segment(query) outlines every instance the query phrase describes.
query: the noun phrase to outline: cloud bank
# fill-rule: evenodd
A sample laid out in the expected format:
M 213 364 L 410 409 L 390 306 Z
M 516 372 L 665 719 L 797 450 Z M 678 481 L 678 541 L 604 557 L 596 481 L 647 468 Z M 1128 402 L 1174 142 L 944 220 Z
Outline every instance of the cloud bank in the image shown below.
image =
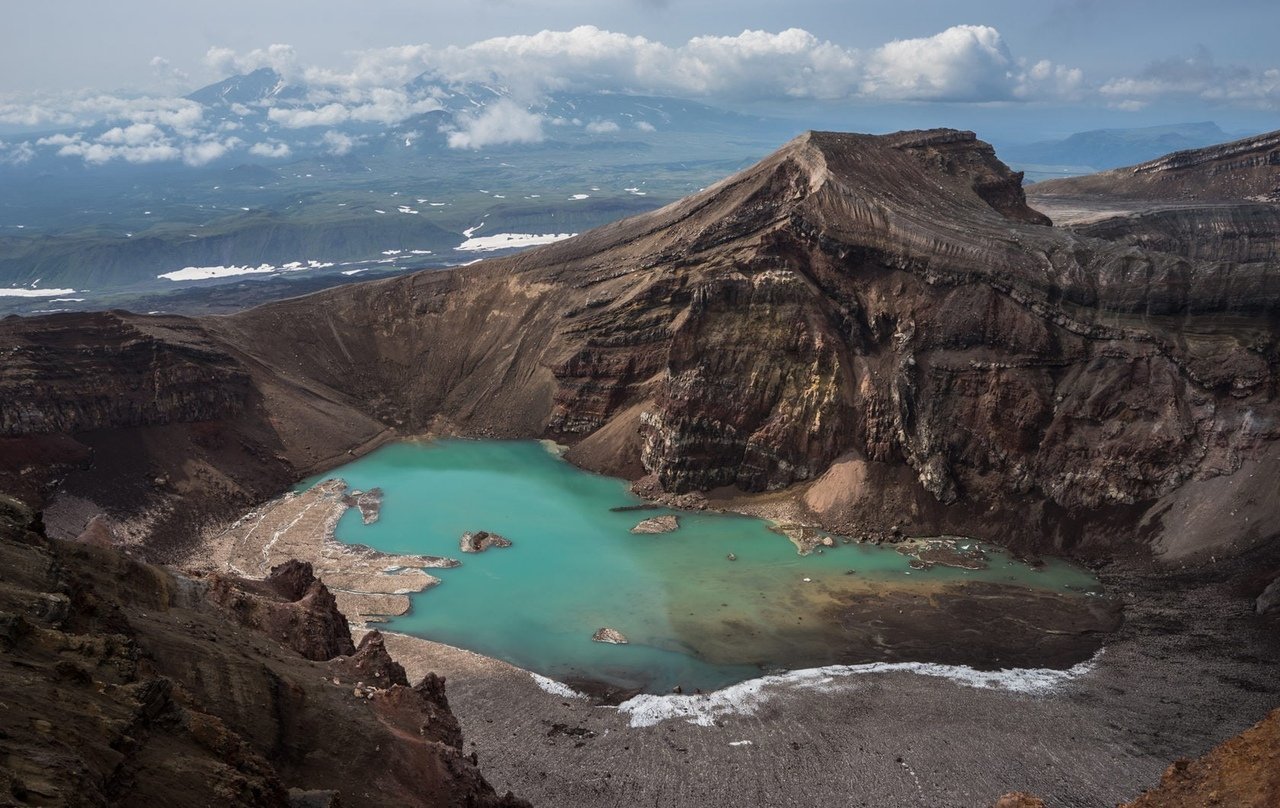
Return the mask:
M 452 149 L 478 149 L 493 145 L 541 142 L 547 125 L 575 126 L 588 135 L 609 136 L 621 130 L 618 120 L 565 121 L 546 112 L 549 97 L 558 92 L 654 94 L 714 102 L 807 100 L 827 103 L 1094 104 L 1134 110 L 1167 98 L 1262 109 L 1280 109 L 1280 68 L 1257 70 L 1217 64 L 1207 52 L 1150 64 L 1133 75 L 1090 81 L 1080 68 L 1015 53 L 997 29 L 983 25 L 956 25 L 931 36 L 896 40 L 866 50 L 845 47 L 797 27 L 776 32 L 748 30 L 734 36 L 699 36 L 674 45 L 590 26 L 487 39 L 463 46 L 412 45 L 356 52 L 345 71 L 307 65 L 292 46 L 280 43 L 242 53 L 226 48 L 209 49 L 205 65 L 220 76 L 270 69 L 256 95 L 228 96 L 220 110 L 183 98 L 113 96 L 0 98 L 0 124 L 64 131 L 0 149 L 0 162 L 19 166 L 36 158 L 42 148 L 95 165 L 118 160 L 133 163 L 180 161 L 198 167 L 237 151 L 268 159 L 287 159 L 308 144 L 331 154 L 349 154 L 371 127 L 391 125 L 440 110 L 442 119 L 426 126 L 438 128 Z M 149 62 L 155 73 L 177 79 L 168 61 L 158 56 Z

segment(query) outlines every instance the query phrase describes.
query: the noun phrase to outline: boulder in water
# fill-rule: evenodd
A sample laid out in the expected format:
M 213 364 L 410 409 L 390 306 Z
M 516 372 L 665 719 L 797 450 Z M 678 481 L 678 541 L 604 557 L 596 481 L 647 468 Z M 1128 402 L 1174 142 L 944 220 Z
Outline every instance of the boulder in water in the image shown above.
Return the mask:
M 628 639 L 619 631 L 613 628 L 603 627 L 596 631 L 592 636 L 592 640 L 596 642 L 615 644 L 628 644 Z
M 629 531 L 634 534 L 660 534 L 673 532 L 679 528 L 679 521 L 677 516 L 671 515 L 665 515 L 644 519 Z

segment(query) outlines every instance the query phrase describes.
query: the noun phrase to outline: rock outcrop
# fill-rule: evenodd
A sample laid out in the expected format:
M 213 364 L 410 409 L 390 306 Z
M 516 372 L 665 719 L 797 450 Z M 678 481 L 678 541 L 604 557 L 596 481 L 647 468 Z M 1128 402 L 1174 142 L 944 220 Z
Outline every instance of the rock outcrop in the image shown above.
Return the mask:
M 1276 576 L 1262 591 L 1255 600 L 1255 612 L 1260 615 L 1266 615 L 1280 612 L 1280 576 Z
M 1280 203 L 1241 202 L 1237 204 L 1215 204 L 1201 207 L 1169 206 L 1106 217 L 1070 226 L 1073 232 L 1092 238 L 1098 238 L 1142 249 L 1171 253 L 1195 260 L 1275 263 L 1280 261 Z
M 252 421 L 273 424 L 274 447 L 254 450 L 291 471 L 344 453 L 389 429 L 509 437 L 550 437 L 571 445 L 567 458 L 592 470 L 648 478 L 655 490 L 764 492 L 804 483 L 793 500 L 804 519 L 839 532 L 873 535 L 898 521 L 905 535 L 974 534 L 1026 549 L 1090 553 L 1157 551 L 1171 558 L 1238 551 L 1280 534 L 1280 516 L 1255 506 L 1274 497 L 1280 433 L 1274 312 L 1280 303 L 1280 265 L 1200 261 L 1064 232 L 1027 205 L 1017 176 L 971 133 L 939 129 L 881 137 L 809 132 L 757 165 L 677 204 L 517 256 L 335 289 L 189 325 L 241 366 L 259 394 Z M 5 341 L 28 340 L 48 325 L 39 319 L 10 324 Z M 233 429 L 237 446 L 261 447 L 243 419 Z M 174 486 L 216 487 L 177 467 Z M 90 481 L 72 474 L 66 482 L 91 500 Z M 85 318 L 80 339 L 92 341 L 97 322 Z M 184 508 L 176 497 L 163 495 L 166 508 Z M 357 437 L 345 423 L 372 425 Z M 1224 497 L 1219 480 L 1238 481 Z
M 49 541 L 32 513 L 9 498 L 0 500 L 0 802 L 24 805 L 235 805 L 283 808 L 313 799 L 346 806 L 519 806 L 523 801 L 496 795 L 461 749 L 461 734 L 444 697 L 443 682 L 433 675 L 411 688 L 377 642 L 367 638 L 355 656 L 329 661 L 307 659 L 290 648 L 295 638 L 326 636 L 339 619 L 303 567 L 279 570 L 270 582 L 194 580 L 130 559 L 114 548 Z M 342 678 L 369 670 L 358 696 Z M 288 625 L 282 646 L 276 632 Z
M 207 599 L 223 608 L 236 623 L 263 632 L 308 659 L 322 661 L 356 653 L 347 619 L 338 609 L 335 598 L 324 584 L 314 577 L 311 564 L 304 562 L 291 561 L 272 568 L 268 577 L 260 582 L 214 574 L 209 577 Z
M 459 541 L 459 548 L 461 552 L 473 554 L 483 552 L 491 548 L 506 548 L 512 546 L 512 541 L 498 534 L 486 531 L 464 532 Z

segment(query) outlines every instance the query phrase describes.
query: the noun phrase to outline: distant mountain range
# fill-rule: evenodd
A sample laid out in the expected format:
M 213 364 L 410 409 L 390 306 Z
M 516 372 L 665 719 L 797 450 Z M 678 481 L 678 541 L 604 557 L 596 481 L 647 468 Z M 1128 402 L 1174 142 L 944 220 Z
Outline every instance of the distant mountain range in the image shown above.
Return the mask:
M 1143 162 L 1172 152 L 1203 147 L 1230 140 L 1231 136 L 1212 121 L 1123 129 L 1102 129 L 1075 133 L 1065 138 L 1020 145 L 1004 145 L 999 150 L 1000 156 L 1008 163 L 1036 175 L 1035 179 L 1045 179 L 1054 176 L 1089 173 Z

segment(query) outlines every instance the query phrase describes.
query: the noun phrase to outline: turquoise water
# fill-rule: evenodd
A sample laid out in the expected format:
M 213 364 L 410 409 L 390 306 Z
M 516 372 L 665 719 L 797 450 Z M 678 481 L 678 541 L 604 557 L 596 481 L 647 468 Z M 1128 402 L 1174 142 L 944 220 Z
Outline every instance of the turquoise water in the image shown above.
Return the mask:
M 940 567 L 920 572 L 891 547 L 845 543 L 805 557 L 761 520 L 741 516 L 654 509 L 618 512 L 610 508 L 642 504 L 623 481 L 583 472 L 560 459 L 539 442 L 442 440 L 393 444 L 323 476 L 344 478 L 355 489 L 383 488 L 384 498 L 379 521 L 364 526 L 356 509 L 349 509 L 337 526 L 337 538 L 388 552 L 439 555 L 462 560 L 459 568 L 432 570 L 444 583 L 413 596 L 412 612 L 390 622 L 389 628 L 483 653 L 561 680 L 585 679 L 648 692 L 667 692 L 673 687 L 712 689 L 772 671 L 821 663 L 833 640 L 831 626 L 822 625 L 823 610 L 837 607 L 840 594 L 886 586 L 927 588 L 945 580 L 970 579 L 1074 591 L 1092 590 L 1097 581 L 1084 570 L 1056 561 L 1037 572 L 992 550 L 989 570 L 969 571 Z M 512 540 L 514 546 L 473 555 L 458 552 L 463 531 L 494 531 Z M 662 514 L 678 514 L 681 528 L 670 534 L 636 535 L 629 532 L 640 520 Z M 609 645 L 590 641 L 593 633 L 604 626 L 622 630 L 631 644 Z

